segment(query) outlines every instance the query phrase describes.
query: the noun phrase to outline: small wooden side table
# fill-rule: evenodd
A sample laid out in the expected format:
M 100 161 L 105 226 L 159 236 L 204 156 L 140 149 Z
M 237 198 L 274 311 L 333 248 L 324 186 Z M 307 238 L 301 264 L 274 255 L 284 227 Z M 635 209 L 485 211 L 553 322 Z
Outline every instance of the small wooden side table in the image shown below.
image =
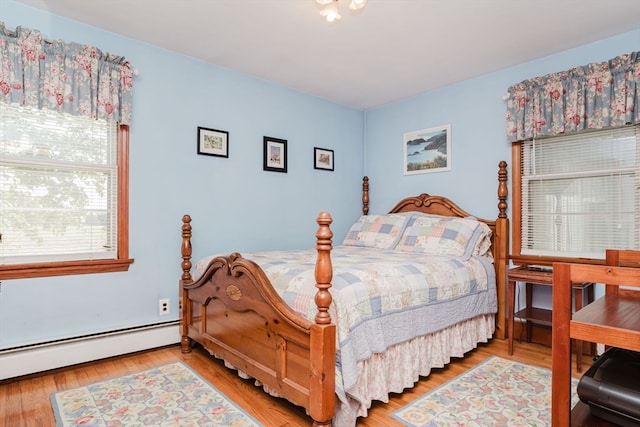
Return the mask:
M 532 285 L 553 286 L 553 275 L 552 268 L 527 265 L 522 265 L 508 270 L 508 299 L 509 303 L 508 320 L 509 336 L 508 347 L 509 355 L 513 355 L 514 317 L 526 320 L 526 341 L 531 343 L 532 323 L 552 326 L 552 313 L 551 309 L 545 309 L 532 306 Z M 593 283 L 585 282 L 581 283 L 572 283 L 574 302 L 576 312 L 582 308 L 583 300 L 583 290 L 587 293 L 587 304 L 594 302 L 594 290 Z M 525 282 L 526 307 L 516 313 L 515 308 L 515 282 Z M 576 339 L 575 343 L 576 357 L 576 368 L 579 373 L 582 369 L 582 341 Z M 591 348 L 592 355 L 596 352 L 592 343 Z

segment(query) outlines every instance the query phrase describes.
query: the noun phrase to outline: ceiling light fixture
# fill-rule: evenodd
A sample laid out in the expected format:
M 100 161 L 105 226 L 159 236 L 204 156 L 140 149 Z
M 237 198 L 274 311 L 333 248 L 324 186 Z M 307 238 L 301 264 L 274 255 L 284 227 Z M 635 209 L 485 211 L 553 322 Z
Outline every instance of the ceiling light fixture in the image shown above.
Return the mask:
M 324 6 L 320 13 L 321 15 L 325 17 L 328 22 L 333 22 L 341 18 L 338 7 L 339 0 L 316 0 L 320 5 Z M 351 0 L 349 7 L 354 10 L 361 9 L 366 5 L 367 0 Z

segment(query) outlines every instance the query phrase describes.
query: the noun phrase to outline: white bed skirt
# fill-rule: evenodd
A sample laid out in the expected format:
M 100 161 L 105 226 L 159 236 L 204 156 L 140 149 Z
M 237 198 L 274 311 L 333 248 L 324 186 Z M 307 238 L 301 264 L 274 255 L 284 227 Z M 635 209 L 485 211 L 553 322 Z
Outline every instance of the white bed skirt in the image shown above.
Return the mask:
M 405 389 L 413 387 L 420 378 L 428 376 L 433 368 L 440 368 L 449 363 L 452 357 L 463 357 L 465 353 L 477 347 L 477 343 L 486 342 L 492 337 L 495 330 L 495 315 L 483 315 L 455 325 L 435 333 L 423 336 L 391 347 L 384 353 L 375 354 L 369 359 L 358 363 L 359 375 L 358 384 L 347 392 L 349 403 L 337 402 L 336 415 L 334 419 L 334 426 L 355 426 L 357 416 L 366 417 L 371 404 L 375 400 L 387 403 L 390 393 L 400 393 Z

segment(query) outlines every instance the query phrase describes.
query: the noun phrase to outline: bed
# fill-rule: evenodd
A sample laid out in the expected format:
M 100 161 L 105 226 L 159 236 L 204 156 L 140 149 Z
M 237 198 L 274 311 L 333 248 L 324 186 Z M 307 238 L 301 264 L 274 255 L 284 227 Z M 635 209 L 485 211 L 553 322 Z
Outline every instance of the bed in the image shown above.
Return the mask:
M 476 218 L 445 197 L 422 194 L 401 200 L 387 214 L 369 215 L 369 184 L 366 176 L 363 180 L 363 214 L 340 243 L 334 248 L 330 213 L 322 212 L 317 216 L 316 248 L 312 250 L 265 252 L 209 256 L 192 265 L 192 229 L 190 215 L 183 216 L 181 256 L 181 347 L 186 354 L 196 342 L 244 377 L 252 378 L 268 392 L 305 408 L 314 426 L 354 426 L 358 416 L 365 416 L 373 400 L 387 401 L 390 392 L 402 392 L 436 367 L 441 367 L 491 338 L 505 338 L 506 322 L 505 298 L 508 243 L 507 194 L 507 164 L 500 161 L 498 173 L 498 217 L 494 220 Z

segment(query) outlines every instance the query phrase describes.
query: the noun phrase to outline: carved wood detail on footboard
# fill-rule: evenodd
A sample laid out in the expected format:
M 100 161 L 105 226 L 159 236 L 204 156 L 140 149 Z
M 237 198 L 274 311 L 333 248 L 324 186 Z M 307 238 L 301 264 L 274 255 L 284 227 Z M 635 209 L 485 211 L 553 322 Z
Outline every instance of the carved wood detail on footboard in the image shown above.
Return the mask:
M 293 311 L 275 291 L 263 270 L 256 264 L 237 253 L 214 258 L 196 282 L 191 275 L 191 219 L 187 214 L 183 218 L 182 270 L 181 290 L 182 302 L 182 352 L 189 352 L 192 341 L 197 342 L 217 357 L 224 359 L 238 369 L 263 383 L 272 390 L 298 405 L 306 407 L 316 426 L 329 425 L 335 411 L 335 361 L 336 349 L 335 328 L 328 311 L 331 301 L 330 289 L 332 276 L 330 253 L 332 247 L 331 216 L 323 211 L 317 218 L 319 228 L 316 234 L 318 255 L 315 272 L 317 292 L 315 299 L 318 311 L 314 324 Z

